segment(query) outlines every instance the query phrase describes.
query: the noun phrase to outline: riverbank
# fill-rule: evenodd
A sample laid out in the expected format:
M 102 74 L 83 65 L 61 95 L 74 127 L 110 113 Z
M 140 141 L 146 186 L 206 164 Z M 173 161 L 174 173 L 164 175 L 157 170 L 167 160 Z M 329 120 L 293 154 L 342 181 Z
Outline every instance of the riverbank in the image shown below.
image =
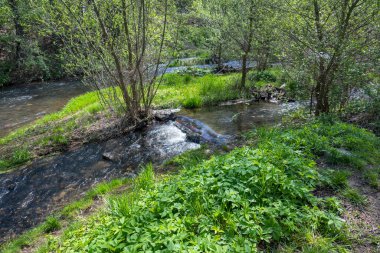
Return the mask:
M 70 205 L 72 218 L 55 223 L 50 221 L 51 231 L 42 229 L 32 240 L 16 241 L 8 245 L 5 252 L 18 252 L 10 250 L 23 247 L 22 252 L 55 252 L 99 250 L 112 252 L 127 248 L 136 250 L 205 251 L 230 251 L 240 252 L 246 248 L 253 252 L 271 250 L 278 252 L 350 252 L 376 252 L 380 247 L 379 226 L 379 192 L 380 140 L 365 130 L 329 119 L 303 121 L 269 129 L 260 129 L 246 133 L 240 147 L 228 153 L 211 155 L 211 150 L 204 148 L 181 155 L 158 167 L 147 166 L 136 180 L 121 183 L 107 189 L 122 187 L 111 195 L 103 195 L 109 190 L 89 192 L 85 199 L 91 199 L 90 203 L 80 201 Z M 178 173 L 161 175 L 162 171 L 179 171 Z
M 88 92 L 69 101 L 64 108 L 57 112 L 47 115 L 24 127 L 19 128 L 6 136 L 0 139 L 0 172 L 5 172 L 21 166 L 33 160 L 77 148 L 85 143 L 104 140 L 120 134 L 120 115 L 103 108 L 96 92 Z M 197 77 L 186 74 L 167 74 L 155 98 L 154 105 L 155 109 L 170 108 L 198 108 L 204 106 L 216 105 L 221 102 L 241 98 L 253 98 L 254 94 L 249 91 L 241 91 L 236 85 L 239 79 L 238 74 L 220 75 L 209 75 Z M 280 81 L 270 81 L 261 80 L 260 86 L 265 87 L 264 83 L 280 87 Z M 278 70 L 273 70 L 274 75 L 279 75 Z

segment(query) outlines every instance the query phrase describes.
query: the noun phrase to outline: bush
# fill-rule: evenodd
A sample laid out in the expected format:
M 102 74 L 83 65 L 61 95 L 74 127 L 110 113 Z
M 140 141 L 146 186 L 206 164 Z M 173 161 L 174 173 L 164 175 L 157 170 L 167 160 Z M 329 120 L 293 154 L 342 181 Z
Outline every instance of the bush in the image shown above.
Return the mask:
M 259 72 L 254 72 L 250 74 L 249 79 L 250 80 L 260 82 L 258 81 L 275 82 L 277 81 L 277 78 L 272 72 L 268 71 L 257 71 Z

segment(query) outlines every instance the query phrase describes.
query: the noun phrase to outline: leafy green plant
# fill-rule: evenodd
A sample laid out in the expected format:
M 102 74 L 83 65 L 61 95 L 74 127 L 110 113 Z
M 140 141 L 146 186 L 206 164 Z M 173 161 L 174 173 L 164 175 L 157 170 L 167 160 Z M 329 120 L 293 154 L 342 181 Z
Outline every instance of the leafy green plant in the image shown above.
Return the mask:
M 258 149 L 246 147 L 237 149 L 226 155 L 212 157 L 209 161 L 194 165 L 186 170 L 157 184 L 153 183 L 154 177 L 151 165 L 142 172 L 143 176 L 135 182 L 136 189 L 133 193 L 109 199 L 108 213 L 99 216 L 88 224 L 73 231 L 59 244 L 52 244 L 53 249 L 61 251 L 101 251 L 105 252 L 116 251 L 150 251 L 165 250 L 173 252 L 192 251 L 224 251 L 239 252 L 245 248 L 255 251 L 258 245 L 284 240 L 294 234 L 303 233 L 302 227 L 309 227 L 325 236 L 336 234 L 341 228 L 343 223 L 336 214 L 338 207 L 335 201 L 323 201 L 315 197 L 311 192 L 319 181 L 319 175 L 312 161 L 290 147 L 279 143 L 261 142 Z
M 59 221 L 56 217 L 48 217 L 45 222 L 43 226 L 43 229 L 45 233 L 50 233 L 60 229 L 61 227 L 61 225 Z

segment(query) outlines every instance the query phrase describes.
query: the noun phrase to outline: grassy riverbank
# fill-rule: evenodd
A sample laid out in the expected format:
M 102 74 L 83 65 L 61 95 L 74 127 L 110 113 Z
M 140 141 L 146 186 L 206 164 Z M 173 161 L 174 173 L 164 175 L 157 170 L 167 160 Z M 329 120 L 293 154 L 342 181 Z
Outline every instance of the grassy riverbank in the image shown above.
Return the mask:
M 292 252 L 348 252 L 355 249 L 376 250 L 380 245 L 380 239 L 376 231 L 367 229 L 376 226 L 379 210 L 370 210 L 380 202 L 362 189 L 371 189 L 375 193 L 379 191 L 380 140 L 368 131 L 328 118 L 296 125 L 251 131 L 245 135 L 244 145 L 226 154 L 215 155 L 208 159 L 203 150 L 196 151 L 177 157 L 163 166 L 181 168 L 179 174 L 157 178 L 152 167 L 148 166 L 126 191 L 118 195 L 105 197 L 105 204 L 96 212 L 65 228 L 61 233 L 51 234 L 42 240 L 45 244 L 38 248 L 39 252 L 121 252 L 126 249 L 132 252 L 151 251 L 174 252 L 255 252 L 259 251 Z M 354 217 L 368 215 L 365 221 Z
M 8 135 L 0 139 L 0 173 L 16 168 L 36 158 L 54 154 L 71 148 L 80 145 L 85 142 L 107 138 L 111 135 L 117 132 L 116 127 L 119 120 L 118 115 L 102 107 L 96 92 L 90 92 L 83 95 L 71 99 L 63 109 L 55 113 L 50 114 L 42 118 L 27 126 L 19 128 Z M 157 93 L 154 103 L 154 108 L 176 108 L 180 107 L 189 108 L 195 108 L 204 106 L 215 105 L 223 101 L 251 96 L 235 87 L 239 79 L 239 74 L 217 75 L 209 75 L 198 77 L 187 74 L 167 74 Z M 280 72 L 277 68 L 267 72 L 272 79 L 264 78 L 257 78 L 253 72 L 250 85 L 262 86 L 265 83 L 272 83 L 275 85 L 280 85 L 275 76 L 280 76 Z

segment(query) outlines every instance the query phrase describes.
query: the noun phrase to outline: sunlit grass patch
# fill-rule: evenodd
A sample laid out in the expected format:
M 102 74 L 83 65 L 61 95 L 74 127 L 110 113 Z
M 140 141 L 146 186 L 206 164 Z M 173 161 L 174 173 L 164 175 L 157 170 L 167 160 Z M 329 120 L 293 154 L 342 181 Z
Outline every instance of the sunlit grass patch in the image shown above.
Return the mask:
M 356 189 L 348 187 L 348 188 L 345 189 L 340 193 L 342 196 L 353 204 L 359 207 L 363 207 L 364 206 L 368 203 L 366 198 Z
M 364 174 L 364 177 L 365 179 L 371 187 L 376 188 L 374 189 L 380 188 L 380 168 L 376 168 L 378 169 L 371 169 L 367 170 Z

